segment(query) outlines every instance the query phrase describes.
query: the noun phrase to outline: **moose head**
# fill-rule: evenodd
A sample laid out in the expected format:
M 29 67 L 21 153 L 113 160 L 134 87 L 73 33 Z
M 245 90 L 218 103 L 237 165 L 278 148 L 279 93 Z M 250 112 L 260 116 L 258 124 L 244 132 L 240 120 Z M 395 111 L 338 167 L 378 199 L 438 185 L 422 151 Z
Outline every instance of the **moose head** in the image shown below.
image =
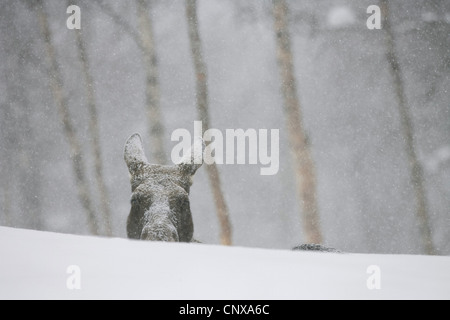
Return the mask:
M 149 164 L 144 152 L 140 135 L 135 133 L 126 142 L 124 153 L 124 158 L 129 170 L 131 177 L 132 194 L 131 201 L 131 210 L 127 222 L 127 230 L 128 238 L 155 241 L 182 242 L 191 242 L 194 230 L 192 217 L 190 209 L 189 194 L 192 183 L 192 178 L 201 165 L 196 157 L 202 156 L 204 148 L 203 142 L 200 137 L 194 143 L 192 148 L 179 164 L 169 166 Z

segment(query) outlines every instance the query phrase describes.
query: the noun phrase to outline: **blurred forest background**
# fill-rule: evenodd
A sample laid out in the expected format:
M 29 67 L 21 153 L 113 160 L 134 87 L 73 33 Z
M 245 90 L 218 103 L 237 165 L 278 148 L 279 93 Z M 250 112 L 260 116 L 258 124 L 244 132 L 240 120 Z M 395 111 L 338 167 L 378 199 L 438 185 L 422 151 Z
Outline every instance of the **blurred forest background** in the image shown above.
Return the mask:
M 70 233 L 124 237 L 131 193 L 127 169 L 123 160 L 123 148 L 126 138 L 136 131 L 142 133 L 149 159 L 155 162 L 166 162 L 175 143 L 170 141 L 171 132 L 179 127 L 193 131 L 193 120 L 209 118 L 209 127 L 220 129 L 280 129 L 280 172 L 274 176 L 259 176 L 260 166 L 240 165 L 221 165 L 215 169 L 201 168 L 195 178 L 190 197 L 196 237 L 203 242 L 286 249 L 313 239 L 348 252 L 450 254 L 450 2 L 442 0 L 353 1 L 343 0 L 287 1 L 288 9 L 281 0 L 189 0 L 117 1 L 2 0 L 0 16 L 0 225 Z M 296 164 L 295 134 L 298 130 L 300 148 L 308 149 L 315 172 L 311 193 L 315 199 L 315 225 L 321 236 L 308 236 L 307 216 L 298 183 L 302 168 Z M 379 5 L 383 10 L 383 30 L 369 30 L 366 26 L 369 5 Z M 68 5 L 78 5 L 81 9 L 81 31 L 66 28 Z M 290 73 L 279 72 L 290 63 L 283 60 L 290 49 L 294 81 L 285 82 Z M 300 107 L 303 118 L 296 132 L 290 112 Z M 297 95 L 298 104 L 288 108 L 289 94 Z M 224 216 L 229 218 L 232 229 L 224 231 Z M 220 177 L 220 185 L 214 186 L 215 176 Z

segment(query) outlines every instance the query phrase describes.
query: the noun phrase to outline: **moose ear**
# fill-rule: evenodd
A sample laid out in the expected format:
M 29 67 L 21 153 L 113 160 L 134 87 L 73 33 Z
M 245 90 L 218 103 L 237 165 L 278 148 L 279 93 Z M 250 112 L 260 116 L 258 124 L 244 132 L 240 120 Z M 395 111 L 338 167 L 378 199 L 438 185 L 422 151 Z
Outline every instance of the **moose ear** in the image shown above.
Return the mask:
M 202 138 L 200 137 L 194 137 L 194 143 L 188 152 L 184 156 L 181 161 L 178 165 L 181 170 L 185 173 L 190 175 L 194 175 L 198 169 L 202 166 L 203 162 L 204 151 L 206 146 Z
M 124 159 L 128 167 L 130 174 L 133 175 L 144 165 L 148 164 L 148 161 L 145 155 L 142 144 L 142 139 L 139 134 L 135 133 L 128 139 L 125 145 L 124 152 Z

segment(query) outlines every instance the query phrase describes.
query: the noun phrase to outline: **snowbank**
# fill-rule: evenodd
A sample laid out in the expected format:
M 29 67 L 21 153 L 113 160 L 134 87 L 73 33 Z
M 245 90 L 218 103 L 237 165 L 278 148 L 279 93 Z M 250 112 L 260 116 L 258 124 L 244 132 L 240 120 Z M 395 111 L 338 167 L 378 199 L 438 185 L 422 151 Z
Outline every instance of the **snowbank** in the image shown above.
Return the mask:
M 209 245 L 157 243 L 68 235 L 0 227 L 0 299 L 217 299 L 450 299 L 450 257 L 434 257 L 395 255 L 327 254 L 241 248 L 229 248 Z M 381 288 L 372 290 L 367 287 L 373 287 L 379 284 Z

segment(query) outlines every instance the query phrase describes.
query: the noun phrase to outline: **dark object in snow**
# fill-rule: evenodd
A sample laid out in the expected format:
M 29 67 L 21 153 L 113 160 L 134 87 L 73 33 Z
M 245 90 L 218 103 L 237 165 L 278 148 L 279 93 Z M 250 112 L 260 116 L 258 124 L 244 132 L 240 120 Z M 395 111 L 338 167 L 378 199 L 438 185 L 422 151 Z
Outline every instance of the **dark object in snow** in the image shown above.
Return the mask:
M 317 244 L 304 244 L 297 246 L 292 249 L 294 251 L 310 251 L 321 252 L 336 253 L 340 253 L 340 251 L 336 249 L 332 248 L 325 247 L 321 245 Z
M 190 209 L 189 194 L 193 176 L 202 165 L 198 158 L 202 156 L 204 146 L 203 141 L 196 141 L 187 156 L 180 164 L 168 166 L 149 164 L 144 152 L 140 135 L 135 133 L 126 142 L 124 153 L 124 158 L 129 170 L 131 177 L 132 194 L 131 201 L 131 210 L 127 222 L 127 232 L 128 238 L 155 241 L 182 242 L 192 242 L 194 228 Z

